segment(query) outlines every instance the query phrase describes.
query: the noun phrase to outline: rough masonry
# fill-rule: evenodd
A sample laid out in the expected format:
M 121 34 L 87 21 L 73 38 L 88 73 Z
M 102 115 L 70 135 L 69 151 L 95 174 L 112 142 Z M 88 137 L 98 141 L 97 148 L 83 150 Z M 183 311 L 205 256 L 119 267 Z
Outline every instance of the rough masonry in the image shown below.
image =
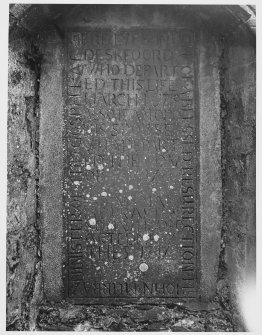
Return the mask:
M 252 6 L 189 6 L 149 6 L 107 6 L 11 5 L 9 45 L 8 186 L 8 233 L 7 237 L 8 271 L 8 297 L 7 330 L 93 330 L 119 330 L 228 331 L 245 329 L 238 308 L 238 289 L 255 267 L 255 162 L 255 39 L 253 33 L 255 12 Z M 109 301 L 124 304 L 122 308 L 107 306 Z M 225 24 L 220 26 L 222 16 Z

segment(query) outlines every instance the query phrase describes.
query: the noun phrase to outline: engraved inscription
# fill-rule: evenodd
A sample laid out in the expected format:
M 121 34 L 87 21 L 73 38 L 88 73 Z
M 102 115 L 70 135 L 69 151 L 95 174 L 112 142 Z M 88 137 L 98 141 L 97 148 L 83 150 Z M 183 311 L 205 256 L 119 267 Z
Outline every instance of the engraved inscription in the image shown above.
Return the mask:
M 108 29 L 90 29 L 82 32 L 75 31 L 67 33 L 67 44 L 65 82 L 64 183 L 64 216 L 67 251 L 65 267 L 66 296 L 75 301 L 87 301 L 92 298 L 191 298 L 197 295 L 197 233 L 198 229 L 197 218 L 197 114 L 195 106 L 195 76 L 194 35 L 192 31 L 185 29 L 170 30 L 156 29 L 123 29 L 115 31 Z

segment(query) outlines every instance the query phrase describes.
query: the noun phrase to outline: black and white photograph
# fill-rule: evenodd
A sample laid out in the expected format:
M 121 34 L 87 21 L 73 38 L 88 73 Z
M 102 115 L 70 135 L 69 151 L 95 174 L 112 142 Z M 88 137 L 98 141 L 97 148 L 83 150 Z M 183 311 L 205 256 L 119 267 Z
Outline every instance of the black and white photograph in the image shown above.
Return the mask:
M 6 75 L 1 79 L 6 84 L 5 103 L 1 109 L 6 118 L 2 125 L 5 129 L 6 163 L 2 170 L 7 187 L 2 193 L 6 199 L 3 240 L 6 272 L 2 289 L 5 299 L 5 331 L 94 332 L 257 332 L 259 324 L 256 307 L 256 238 L 258 234 L 256 227 L 256 176 L 256 4 L 239 3 L 119 2 L 19 2 L 7 3 L 4 15 L 8 20 L 6 53 L 7 57 Z

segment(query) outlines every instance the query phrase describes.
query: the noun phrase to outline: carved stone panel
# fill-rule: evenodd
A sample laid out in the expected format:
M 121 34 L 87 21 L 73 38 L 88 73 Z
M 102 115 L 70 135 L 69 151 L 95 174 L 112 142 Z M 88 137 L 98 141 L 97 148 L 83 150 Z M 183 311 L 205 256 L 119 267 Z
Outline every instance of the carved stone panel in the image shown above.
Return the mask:
M 65 250 L 64 277 L 66 297 L 75 303 L 88 303 L 94 301 L 135 300 L 197 298 L 199 278 L 198 237 L 198 115 L 196 103 L 196 61 L 194 32 L 186 29 L 90 29 L 67 32 L 64 81 L 64 97 L 65 103 L 64 124 L 64 229 L 66 245 Z

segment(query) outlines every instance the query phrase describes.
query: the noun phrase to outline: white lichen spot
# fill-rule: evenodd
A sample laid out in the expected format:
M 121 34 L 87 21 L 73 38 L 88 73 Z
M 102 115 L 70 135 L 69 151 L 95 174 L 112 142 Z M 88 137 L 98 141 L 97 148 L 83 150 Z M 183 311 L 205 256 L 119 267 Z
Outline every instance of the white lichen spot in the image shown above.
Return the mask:
M 162 149 L 162 152 L 166 152 L 166 149 Z
M 89 198 L 90 196 L 90 194 L 86 194 L 86 197 Z
M 95 218 L 91 218 L 90 220 L 89 218 L 89 224 L 92 225 L 96 225 L 96 219 Z M 92 242 L 91 240 L 90 244 Z
M 169 187 L 170 189 L 174 189 L 174 186 L 170 185 Z
M 128 196 L 128 200 L 132 201 L 130 200 L 132 200 L 132 196 Z
M 74 181 L 74 184 L 78 186 L 80 185 L 80 182 L 78 181 Z
M 86 169 L 89 170 L 93 169 L 92 168 L 89 164 L 87 166 L 86 164 Z
M 129 260 L 133 260 L 134 258 L 134 256 L 132 255 L 130 255 L 128 256 Z
M 128 145 L 128 149 L 131 149 L 131 145 Z
M 149 234 L 147 233 L 143 235 L 143 239 L 144 241 L 148 241 L 149 239 Z
M 142 265 L 141 263 L 139 267 L 140 271 L 144 272 L 148 270 L 148 265 L 146 263 L 142 263 Z
M 112 118 L 111 121 L 114 122 L 117 120 L 114 118 Z
M 117 257 L 120 258 L 121 256 L 121 254 L 119 253 L 117 253 Z
M 100 270 L 100 267 L 96 267 L 96 270 Z
M 152 191 L 153 193 L 156 192 L 156 188 L 152 188 Z
M 105 197 L 107 196 L 107 191 L 106 193 L 105 191 L 100 194 Z
M 129 190 L 132 190 L 133 189 L 133 185 L 129 185 Z
M 94 198 L 92 199 L 96 201 L 97 199 L 97 197 L 92 197 Z
M 98 168 L 99 170 L 103 170 L 104 167 L 103 164 L 98 164 Z
M 120 188 L 119 193 L 123 193 L 123 190 L 121 189 Z
M 114 225 L 111 223 L 109 224 L 108 225 L 108 229 L 114 229 Z
M 90 134 L 91 133 L 91 129 L 88 129 L 87 132 L 88 133 Z
M 159 239 L 159 235 L 156 234 L 154 237 L 154 240 L 157 242 Z
M 106 170 L 107 171 L 109 171 L 108 167 Z

